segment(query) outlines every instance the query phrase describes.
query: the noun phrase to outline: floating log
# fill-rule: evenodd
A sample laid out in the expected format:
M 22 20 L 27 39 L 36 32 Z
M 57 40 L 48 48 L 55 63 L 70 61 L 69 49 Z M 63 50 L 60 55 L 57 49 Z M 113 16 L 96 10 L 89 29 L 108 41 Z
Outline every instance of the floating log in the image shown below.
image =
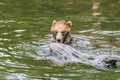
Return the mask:
M 50 53 L 52 57 L 49 59 L 57 65 L 62 66 L 67 64 L 68 63 L 81 63 L 93 66 L 100 68 L 116 68 L 117 66 L 116 62 L 119 60 L 120 60 L 120 56 L 116 55 L 109 54 L 103 55 L 96 55 L 93 53 L 94 54 L 89 54 L 83 53 L 75 49 L 69 45 L 58 43 L 52 43 L 50 46 L 50 51 L 51 51 Z

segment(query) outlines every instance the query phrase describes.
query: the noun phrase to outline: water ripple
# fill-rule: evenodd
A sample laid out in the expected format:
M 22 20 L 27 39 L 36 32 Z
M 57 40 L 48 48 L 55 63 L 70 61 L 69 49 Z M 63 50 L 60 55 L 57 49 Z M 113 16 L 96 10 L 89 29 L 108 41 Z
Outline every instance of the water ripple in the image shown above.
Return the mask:
M 27 30 L 14 30 L 14 32 L 19 33 L 26 31 Z

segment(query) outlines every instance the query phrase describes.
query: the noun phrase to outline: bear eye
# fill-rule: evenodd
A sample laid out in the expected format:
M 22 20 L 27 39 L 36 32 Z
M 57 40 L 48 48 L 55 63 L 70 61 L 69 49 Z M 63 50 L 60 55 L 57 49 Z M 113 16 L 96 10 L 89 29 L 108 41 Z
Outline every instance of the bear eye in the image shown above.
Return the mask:
M 54 33 L 56 36 L 58 32 L 56 31 Z
M 65 35 L 65 31 L 60 32 L 63 34 L 61 35 Z

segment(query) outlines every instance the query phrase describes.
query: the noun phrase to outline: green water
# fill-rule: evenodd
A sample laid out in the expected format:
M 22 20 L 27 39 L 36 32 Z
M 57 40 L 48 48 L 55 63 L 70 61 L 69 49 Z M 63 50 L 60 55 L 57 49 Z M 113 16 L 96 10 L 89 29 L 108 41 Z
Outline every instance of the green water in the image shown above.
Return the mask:
M 50 32 L 51 24 L 54 19 L 59 20 L 66 20 L 66 21 L 70 20 L 73 22 L 72 33 L 75 39 L 80 45 L 79 47 L 74 47 L 77 49 L 85 53 L 107 53 L 120 54 L 120 5 L 120 0 L 0 0 L 0 80 L 65 80 L 116 80 L 120 80 L 120 66 L 116 69 L 111 71 L 98 69 L 94 67 L 82 64 L 73 64 L 69 66 L 60 67 L 58 66 L 52 66 L 50 61 L 41 59 L 42 56 L 39 54 L 44 54 L 45 52 L 41 50 L 41 46 L 43 49 L 45 45 L 49 43 L 51 39 L 50 34 Z M 100 10 L 98 11 L 102 13 L 102 15 L 100 16 L 92 16 L 93 10 L 92 11 L 92 6 L 94 2 L 98 2 L 101 3 Z M 94 25 L 92 24 L 96 22 L 100 22 L 100 25 Z M 117 64 L 120 65 L 120 63 Z

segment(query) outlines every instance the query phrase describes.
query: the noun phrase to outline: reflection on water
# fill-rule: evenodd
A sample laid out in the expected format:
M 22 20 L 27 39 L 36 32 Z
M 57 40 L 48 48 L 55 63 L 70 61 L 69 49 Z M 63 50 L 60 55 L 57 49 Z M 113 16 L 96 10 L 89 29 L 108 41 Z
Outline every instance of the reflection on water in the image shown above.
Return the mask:
M 0 75 L 1 79 L 14 80 L 18 79 L 19 80 L 36 80 L 45 79 L 49 80 L 68 79 L 72 79 L 79 80 L 77 79 L 86 80 L 92 80 L 96 79 L 101 80 L 116 80 L 120 79 L 119 75 L 120 71 L 120 67 L 119 67 L 115 70 L 113 70 L 111 75 L 111 71 L 105 71 L 97 69 L 94 67 L 82 64 L 73 64 L 69 66 L 60 67 L 58 66 L 52 66 L 50 61 L 48 60 L 47 60 L 49 49 L 48 45 L 51 43 L 51 38 L 50 31 L 51 23 L 54 19 L 61 20 L 71 20 L 73 23 L 72 32 L 75 44 L 74 42 L 73 46 L 74 48 L 82 52 L 89 54 L 89 53 L 96 54 L 120 54 L 120 33 L 119 29 L 120 31 L 119 5 L 120 1 L 118 0 L 100 0 L 96 2 L 96 0 L 91 1 L 69 0 L 62 0 L 58 1 L 50 0 L 46 1 L 42 0 L 1 0 L 0 3 L 0 58 Z M 102 15 L 98 16 L 95 15 L 97 14 L 91 15 L 94 13 L 102 13 Z M 96 4 L 93 3 L 98 3 L 100 4 L 95 6 L 91 9 L 92 6 Z M 117 64 L 120 65 L 120 63 Z

